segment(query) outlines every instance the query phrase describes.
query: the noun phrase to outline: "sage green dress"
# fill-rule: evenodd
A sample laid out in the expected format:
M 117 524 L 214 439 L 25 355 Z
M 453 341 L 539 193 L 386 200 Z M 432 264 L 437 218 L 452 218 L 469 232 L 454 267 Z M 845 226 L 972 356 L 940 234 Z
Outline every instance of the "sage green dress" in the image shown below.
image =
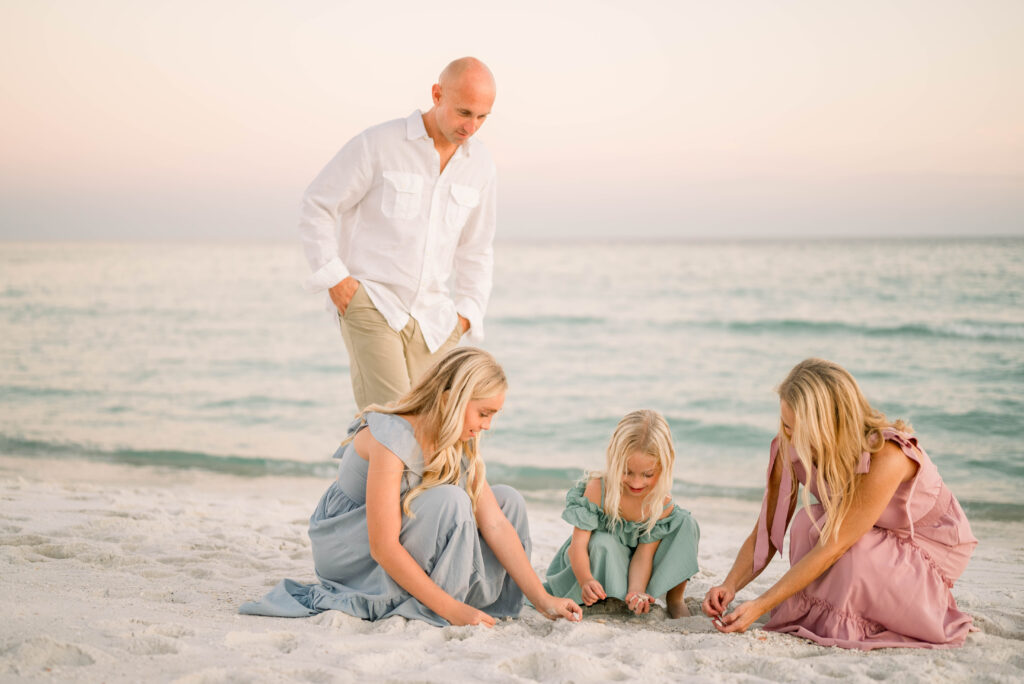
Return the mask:
M 624 600 L 628 587 L 628 567 L 633 554 L 639 544 L 661 540 L 654 557 L 652 573 L 645 592 L 654 597 L 661 597 L 669 590 L 692 577 L 698 571 L 697 552 L 700 532 L 698 524 L 689 512 L 671 503 L 672 512 L 657 522 L 649 534 L 645 532 L 646 523 L 622 520 L 612 529 L 610 519 L 601 507 L 588 500 L 584 494 L 587 483 L 584 479 L 568 491 L 562 518 L 576 528 L 592 531 L 589 543 L 591 573 L 601 584 L 607 596 Z M 568 555 L 571 536 L 557 552 L 546 573 L 545 589 L 554 596 L 567 597 L 582 603 L 581 588 L 573 572 Z M 601 484 L 601 500 L 604 501 L 604 481 L 602 477 Z

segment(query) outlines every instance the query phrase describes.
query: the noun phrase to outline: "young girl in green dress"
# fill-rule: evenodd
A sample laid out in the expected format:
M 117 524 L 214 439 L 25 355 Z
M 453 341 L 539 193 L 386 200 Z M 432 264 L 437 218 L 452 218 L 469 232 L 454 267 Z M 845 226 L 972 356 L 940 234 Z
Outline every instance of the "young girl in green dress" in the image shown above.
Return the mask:
M 552 595 L 570 598 L 589 606 L 609 597 L 620 599 L 637 615 L 647 613 L 657 597 L 664 595 L 669 614 L 673 619 L 689 615 L 683 597 L 686 583 L 697 571 L 698 525 L 689 512 L 675 506 L 670 496 L 675 455 L 669 426 L 659 412 L 639 409 L 628 414 L 617 425 L 608 447 L 605 473 L 590 473 L 567 493 L 563 519 L 574 526 L 572 535 L 560 549 L 547 570 L 545 587 Z

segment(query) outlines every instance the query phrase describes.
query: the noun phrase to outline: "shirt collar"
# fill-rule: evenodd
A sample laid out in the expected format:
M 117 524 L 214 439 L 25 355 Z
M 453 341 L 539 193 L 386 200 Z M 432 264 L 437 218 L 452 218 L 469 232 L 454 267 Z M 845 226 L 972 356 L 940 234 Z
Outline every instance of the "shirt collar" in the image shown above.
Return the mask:
M 407 136 L 407 140 L 415 140 L 425 138 L 429 138 L 428 134 L 423 122 L 421 110 L 416 109 L 406 118 Z
M 423 113 L 418 109 L 412 112 L 406 119 L 407 137 L 408 140 L 430 139 L 423 121 Z M 458 146 L 452 158 L 458 158 L 464 156 L 470 156 L 472 145 L 476 144 L 475 138 L 471 138 L 464 143 Z

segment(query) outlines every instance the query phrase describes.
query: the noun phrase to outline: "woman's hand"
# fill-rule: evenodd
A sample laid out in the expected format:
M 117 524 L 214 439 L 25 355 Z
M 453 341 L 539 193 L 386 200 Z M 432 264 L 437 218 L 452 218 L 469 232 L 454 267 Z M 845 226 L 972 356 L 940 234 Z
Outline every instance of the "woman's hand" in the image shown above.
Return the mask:
M 735 591 L 724 584 L 713 587 L 709 589 L 702 603 L 702 610 L 708 617 L 715 618 L 721 618 L 728 606 L 735 597 Z
M 743 632 L 761 616 L 765 611 L 757 600 L 743 602 L 731 612 L 722 616 L 717 619 L 712 621 L 717 630 L 724 633 Z
M 632 590 L 626 594 L 625 599 L 628 608 L 638 615 L 649 613 L 650 606 L 654 603 L 655 599 L 644 592 Z
M 590 606 L 599 601 L 607 598 L 606 594 L 600 582 L 595 579 L 591 579 L 581 585 L 581 592 L 584 605 Z
M 477 625 L 482 625 L 489 628 L 495 624 L 495 618 L 473 607 L 459 601 L 449 614 L 442 616 L 453 626 Z
M 579 622 L 582 618 L 582 610 L 573 600 L 566 598 L 560 598 L 547 594 L 540 602 L 534 602 L 535 609 L 550 620 L 555 620 L 559 618 L 564 618 L 572 622 Z

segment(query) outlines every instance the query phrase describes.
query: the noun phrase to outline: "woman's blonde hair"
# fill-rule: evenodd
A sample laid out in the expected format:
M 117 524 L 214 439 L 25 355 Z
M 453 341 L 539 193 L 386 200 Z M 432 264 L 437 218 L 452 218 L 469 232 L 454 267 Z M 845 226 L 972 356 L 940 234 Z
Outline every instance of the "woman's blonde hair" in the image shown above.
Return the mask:
M 780 422 L 780 452 L 786 454 L 792 445 L 806 473 L 815 472 L 818 497 L 827 514 L 824 529 L 819 528 L 820 538 L 824 541 L 837 538 L 839 529 L 851 507 L 856 486 L 856 472 L 862 452 L 877 453 L 885 444 L 881 431 L 890 427 L 903 432 L 911 432 L 910 425 L 900 420 L 889 421 L 883 413 L 871 407 L 851 374 L 836 363 L 817 358 L 809 358 L 796 365 L 777 389 L 779 397 L 787 403 L 795 415 L 795 425 L 788 438 Z M 810 507 L 810 492 L 805 486 L 802 499 L 805 507 Z
M 418 417 L 418 441 L 431 447 L 430 453 L 424 453 L 424 468 L 422 481 L 410 490 L 403 499 L 402 510 L 408 517 L 414 517 L 409 505 L 423 491 L 444 484 L 458 484 L 462 476 L 462 458 L 467 458 L 466 486 L 474 511 L 485 480 L 485 466 L 479 455 L 479 434 L 466 442 L 461 441 L 467 404 L 472 400 L 489 399 L 507 390 L 508 384 L 504 371 L 491 354 L 476 347 L 459 347 L 449 352 L 430 368 L 408 393 L 387 406 L 369 405 L 359 415 L 372 411 L 387 414 L 413 415 Z
M 645 532 L 650 534 L 662 513 L 664 500 L 671 490 L 675 453 L 669 426 L 661 414 L 653 410 L 642 409 L 631 412 L 620 420 L 613 433 L 606 452 L 606 472 L 593 474 L 605 477 L 605 489 L 602 507 L 614 528 L 622 523 L 620 512 L 622 481 L 627 468 L 627 462 L 630 456 L 637 452 L 657 459 L 660 474 L 657 481 L 641 504 Z

